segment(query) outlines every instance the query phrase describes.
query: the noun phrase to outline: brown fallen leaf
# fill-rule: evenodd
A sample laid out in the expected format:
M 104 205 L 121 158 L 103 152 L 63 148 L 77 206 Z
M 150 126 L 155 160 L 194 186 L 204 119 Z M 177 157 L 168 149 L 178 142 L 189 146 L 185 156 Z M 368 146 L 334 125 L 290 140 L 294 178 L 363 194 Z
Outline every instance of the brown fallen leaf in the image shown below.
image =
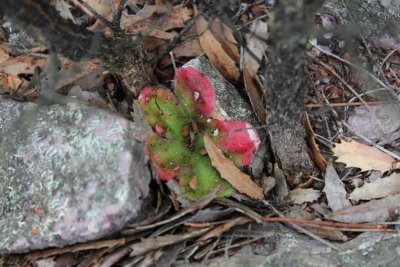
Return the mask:
M 6 47 L 0 46 L 0 63 L 4 62 L 5 61 L 10 57 L 9 54 L 9 49 Z
M 252 198 L 257 199 L 261 199 L 264 197 L 262 188 L 261 188 L 252 181 L 250 176 L 242 172 L 234 165 L 232 161 L 224 156 L 221 151 L 210 139 L 206 133 L 203 136 L 206 150 L 211 160 L 212 165 L 217 169 L 223 179 L 227 180 L 234 188 L 240 192 L 245 194 Z
M 179 59 L 183 57 L 195 58 L 199 56 L 203 53 L 203 51 L 200 45 L 200 43 L 198 39 L 194 39 L 189 41 L 184 42 L 172 50 L 175 59 Z M 168 54 L 161 62 L 159 67 L 164 68 L 168 66 L 172 63 L 171 58 Z M 162 51 L 162 48 L 159 50 Z
M 240 58 L 240 56 L 237 45 L 237 42 L 234 37 L 233 32 L 230 28 L 225 25 L 219 18 L 215 19 L 210 29 L 213 35 L 221 45 L 226 53 L 235 61 L 233 62 L 239 62 Z
M 21 78 L 14 76 L 0 73 L 0 93 L 4 94 L 5 93 L 12 95 L 21 87 L 21 85 L 23 82 Z
M 139 12 L 135 15 L 129 15 L 123 14 L 121 21 L 121 28 L 130 33 L 141 33 L 159 38 L 165 39 L 167 38 L 171 39 L 177 34 L 166 32 L 169 30 L 176 28 L 181 28 L 185 26 L 185 22 L 191 18 L 192 12 L 184 4 L 174 6 L 166 5 L 147 5 Z
M 361 171 L 376 170 L 383 172 L 390 170 L 395 160 L 390 156 L 376 148 L 359 143 L 353 140 L 350 143 L 343 140 L 337 144 L 333 150 L 334 156 L 339 158 L 335 161 L 341 162 L 346 164 L 346 167 L 353 167 L 360 168 Z
M 21 74 L 33 74 L 35 67 L 38 66 L 42 69 L 46 64 L 49 58 L 42 57 L 23 55 L 15 57 L 14 57 L 0 63 L 0 73 L 4 73 L 13 76 L 17 76 Z
M 350 202 L 347 198 L 347 193 L 344 185 L 333 166 L 334 165 L 330 162 L 327 167 L 325 175 L 325 185 L 323 190 L 327 198 L 329 206 L 333 211 L 340 210 L 345 208 L 351 206 Z
M 394 173 L 388 177 L 378 179 L 373 182 L 364 184 L 362 187 L 357 188 L 349 195 L 349 199 L 358 200 L 368 200 L 385 197 L 389 195 L 392 195 L 400 193 L 400 174 Z
M 307 141 L 312 153 L 313 158 L 317 166 L 321 171 L 325 171 L 327 167 L 327 162 L 325 159 L 321 154 L 317 144 L 316 145 L 315 138 L 315 134 L 312 128 L 311 123 L 309 119 L 308 113 L 306 111 L 305 117 L 305 121 L 306 137 Z
M 83 90 L 88 91 L 94 91 L 98 88 L 102 87 L 104 83 L 104 79 L 110 74 L 105 72 L 103 68 L 97 60 L 92 60 L 90 61 L 73 63 L 67 67 L 63 68 L 59 73 L 59 79 L 56 86 L 56 91 L 66 94 L 72 86 L 80 86 Z
M 263 56 L 268 46 L 265 40 L 268 38 L 268 27 L 267 23 L 260 20 L 255 20 L 250 27 L 250 33 L 246 34 L 245 39 L 246 37 L 246 50 L 244 53 L 244 59 L 243 59 L 245 67 L 248 71 L 252 78 L 255 76 L 258 70 Z
M 258 77 L 252 77 L 246 68 L 244 68 L 243 71 L 243 75 L 244 83 L 247 95 L 249 96 L 250 102 L 258 119 L 261 123 L 265 123 L 266 121 L 266 109 L 264 101 L 264 95 L 262 89 L 255 80 Z
M 113 17 L 113 10 L 119 6 L 121 0 L 85 0 L 85 2 L 99 14 L 105 18 L 110 21 L 112 21 Z M 98 19 L 94 24 L 87 28 L 91 30 L 91 31 L 111 33 L 109 28 L 102 22 Z M 92 13 L 81 4 L 80 4 L 78 0 L 72 0 L 72 1 L 76 7 L 77 5 L 82 10 L 91 18 L 95 17 Z
M 361 205 L 349 207 L 344 209 L 338 210 L 329 214 L 325 215 L 326 218 L 336 221 L 351 223 L 358 223 L 369 222 L 369 223 L 386 221 L 392 219 L 392 217 L 395 213 L 395 210 L 400 208 L 400 194 L 395 195 L 391 195 L 385 198 L 377 200 L 373 200 Z
M 205 53 L 206 53 L 209 60 L 214 67 L 216 67 L 223 77 L 230 81 L 237 81 L 240 76 L 240 72 L 237 66 L 235 61 L 227 54 L 222 46 L 214 36 L 208 28 L 209 26 L 207 21 L 203 17 L 199 17 L 196 21 L 196 30 L 199 35 L 200 44 Z
M 250 27 L 251 32 L 245 35 L 246 43 L 246 50 L 244 51 L 243 62 L 243 75 L 244 83 L 247 95 L 249 96 L 250 102 L 254 110 L 257 117 L 261 123 L 265 123 L 266 119 L 266 110 L 264 100 L 264 86 L 259 80 L 257 73 L 260 66 L 260 63 L 264 55 L 267 48 L 267 44 L 265 40 L 268 38 L 268 24 L 260 20 L 255 20 Z

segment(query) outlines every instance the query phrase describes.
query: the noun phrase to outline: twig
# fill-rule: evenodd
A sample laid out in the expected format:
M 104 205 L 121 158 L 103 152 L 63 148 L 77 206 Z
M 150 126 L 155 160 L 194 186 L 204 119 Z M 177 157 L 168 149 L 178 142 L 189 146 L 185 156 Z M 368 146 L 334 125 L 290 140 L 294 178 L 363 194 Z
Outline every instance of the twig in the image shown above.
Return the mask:
M 397 47 L 390 52 L 383 60 L 380 66 L 380 68 L 383 72 L 383 66 L 388 59 L 396 52 L 399 50 L 400 50 L 400 46 L 398 47 Z
M 338 247 L 325 240 L 314 234 L 305 229 L 297 224 L 293 222 L 288 222 L 292 227 L 301 232 L 316 240 L 325 245 L 335 250 L 340 251 L 342 250 Z M 263 204 L 271 208 L 278 216 L 282 218 L 286 218 L 283 214 L 270 204 L 268 201 L 264 200 L 263 199 Z
M 120 23 L 121 23 L 121 19 L 123 10 L 127 1 L 128 0 L 121 0 L 121 1 L 118 7 L 117 11 L 114 15 L 112 23 L 112 30 L 115 32 L 121 32 L 122 30 Z
M 364 106 L 364 103 L 360 102 L 351 102 L 349 103 L 338 103 L 320 104 L 309 104 L 305 105 L 305 107 L 310 108 L 318 108 L 326 106 L 331 107 L 337 107 L 356 106 Z M 369 102 L 364 102 L 370 105 L 387 104 L 387 102 L 381 101 L 371 101 Z
M 218 197 L 218 194 L 222 192 L 223 191 L 221 188 L 217 188 L 213 190 L 210 193 L 199 200 L 189 207 L 184 209 L 165 220 L 157 222 L 153 224 L 148 225 L 136 226 L 129 229 L 123 231 L 129 235 L 130 231 L 143 230 L 152 229 L 159 226 L 172 222 L 182 217 L 195 211 L 203 208 L 208 205 L 211 201 Z
M 381 131 L 383 132 L 383 127 L 382 125 L 376 116 L 374 111 L 371 108 L 365 101 L 361 96 L 360 94 L 359 94 L 339 75 L 337 73 L 332 67 L 319 60 L 318 59 L 319 64 L 320 64 L 324 67 L 333 75 L 338 79 L 340 80 L 340 82 L 344 84 L 346 88 L 352 92 L 366 107 L 369 111 L 378 125 Z
M 389 91 L 400 101 L 400 96 L 396 96 L 398 95 L 393 91 L 393 89 L 388 86 L 375 76 L 368 71 L 363 68 L 358 66 L 353 63 L 338 56 L 322 48 L 318 45 L 315 43 L 311 42 L 309 43 L 319 51 L 338 60 L 351 66 L 365 73 L 369 76 L 379 84 L 383 87 L 387 89 Z
M 176 73 L 177 69 L 177 68 L 174 55 L 172 51 L 170 51 L 169 54 L 170 55 L 172 64 L 174 69 L 174 73 Z
M 96 18 L 97 19 L 104 23 L 105 25 L 111 29 L 113 29 L 113 23 L 108 20 L 100 14 L 94 9 L 84 1 L 82 0 L 76 0 L 81 4 L 93 14 Z

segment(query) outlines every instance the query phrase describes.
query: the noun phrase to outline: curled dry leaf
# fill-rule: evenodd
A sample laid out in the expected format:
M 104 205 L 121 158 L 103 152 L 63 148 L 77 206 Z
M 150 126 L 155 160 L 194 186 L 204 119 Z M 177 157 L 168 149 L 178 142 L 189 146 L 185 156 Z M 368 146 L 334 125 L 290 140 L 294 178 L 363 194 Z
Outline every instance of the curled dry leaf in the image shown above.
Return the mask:
M 332 164 L 333 163 L 329 163 L 326 170 L 325 177 L 325 186 L 323 190 L 325 192 L 328 202 L 330 208 L 334 211 L 343 209 L 352 205 L 347 198 L 347 193 L 344 185 L 334 168 Z
M 214 22 L 211 27 L 211 31 L 213 35 L 218 41 L 221 45 L 226 53 L 236 62 L 239 62 L 240 59 L 240 55 L 238 51 L 237 42 L 234 37 L 233 34 L 232 30 L 224 24 L 221 20 L 217 18 Z
M 196 21 L 196 29 L 199 36 L 200 45 L 208 57 L 213 66 L 215 66 L 223 76 L 225 78 L 230 81 L 237 81 L 240 76 L 240 72 L 237 66 L 235 61 L 230 57 L 224 49 L 219 41 L 217 40 L 209 29 L 208 23 L 203 17 L 199 17 Z
M 390 156 L 376 148 L 359 143 L 353 140 L 350 143 L 343 140 L 337 144 L 333 150 L 334 156 L 339 158 L 335 161 L 341 162 L 346 164 L 346 167 L 353 167 L 360 168 L 361 171 L 376 170 L 383 172 L 387 171 L 391 169 L 395 160 Z
M 400 174 L 394 173 L 388 177 L 384 178 L 379 178 L 373 182 L 364 184 L 362 187 L 356 189 L 350 194 L 349 199 L 358 200 L 368 200 L 385 197 L 389 195 L 392 195 L 400 193 Z
M 253 108 L 258 120 L 262 123 L 266 123 L 266 110 L 264 100 L 264 96 L 263 91 L 261 87 L 256 81 L 257 77 L 252 77 L 246 68 L 243 71 L 243 73 L 244 83 L 247 95 L 249 96 L 250 102 Z
M 307 135 L 306 137 L 307 141 L 312 153 L 313 158 L 317 166 L 321 171 L 325 171 L 327 167 L 327 163 L 325 159 L 321 154 L 317 144 L 316 145 L 315 138 L 315 134 L 312 128 L 309 118 L 308 113 L 306 113 L 305 116 L 305 127 Z
M 256 115 L 260 122 L 263 123 L 266 121 L 266 111 L 265 107 L 264 98 L 263 86 L 257 77 L 257 73 L 263 56 L 267 48 L 267 44 L 265 40 L 268 36 L 268 28 L 267 23 L 260 20 L 255 20 L 251 26 L 251 32 L 246 35 L 246 43 L 247 41 L 246 49 L 244 53 L 244 62 L 243 75 L 245 88 L 250 100 L 251 104 L 254 109 Z
M 268 38 L 268 27 L 267 23 L 260 20 L 255 20 L 252 24 L 250 28 L 250 33 L 246 34 L 247 49 L 244 54 L 244 61 L 245 67 L 248 71 L 251 76 L 254 77 L 259 69 L 260 63 L 265 52 L 267 48 L 267 44 L 265 40 Z
M 223 178 L 229 182 L 234 188 L 240 192 L 245 194 L 252 198 L 257 199 L 263 199 L 263 190 L 251 180 L 251 177 L 247 175 L 242 172 L 233 164 L 232 160 L 226 158 L 218 148 L 212 141 L 208 135 L 204 134 L 203 136 L 204 140 L 205 148 L 211 160 L 212 165 L 217 169 L 221 176 Z

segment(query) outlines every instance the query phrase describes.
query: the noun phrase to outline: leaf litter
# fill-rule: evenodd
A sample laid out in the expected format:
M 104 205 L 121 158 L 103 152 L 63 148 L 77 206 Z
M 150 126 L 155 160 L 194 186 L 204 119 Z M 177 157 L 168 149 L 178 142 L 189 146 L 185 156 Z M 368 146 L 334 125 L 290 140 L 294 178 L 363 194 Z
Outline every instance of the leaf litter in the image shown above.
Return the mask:
M 86 251 L 88 256 L 81 264 L 100 263 L 109 264 L 127 262 L 125 257 L 129 254 L 138 262 L 146 260 L 156 262 L 167 250 L 166 245 L 181 244 L 173 255 L 181 257 L 185 254 L 190 259 L 202 259 L 208 255 L 217 255 L 245 243 L 260 242 L 259 238 L 235 241 L 234 246 L 226 247 L 227 238 L 234 233 L 235 227 L 253 221 L 296 223 L 315 235 L 326 239 L 345 241 L 350 238 L 342 232 L 353 231 L 381 230 L 390 231 L 385 226 L 363 224 L 392 220 L 394 211 L 399 208 L 399 178 L 393 167 L 395 160 L 375 148 L 351 141 L 338 143 L 340 139 L 348 139 L 349 133 L 332 136 L 322 133 L 324 118 L 318 118 L 311 112 L 307 128 L 309 143 L 317 165 L 324 174 L 316 172 L 316 177 L 310 177 L 307 188 L 288 188 L 283 177 L 278 181 L 285 183 L 277 187 L 284 188 L 281 195 L 282 203 L 292 202 L 293 207 L 302 210 L 300 218 L 285 218 L 271 217 L 274 213 L 259 210 L 259 204 L 253 199 L 237 195 L 239 203 L 230 199 L 222 200 L 216 199 L 218 190 L 183 209 L 175 201 L 174 206 L 178 211 L 173 211 L 171 201 L 161 196 L 157 201 L 170 204 L 162 206 L 164 210 L 159 212 L 151 219 L 127 226 L 121 233 L 123 237 L 119 239 L 90 242 L 60 249 L 49 249 L 28 254 L 25 259 L 32 262 L 40 258 L 61 257 L 68 254 Z M 224 20 L 216 19 L 209 24 L 204 18 L 197 18 L 194 24 L 172 48 L 173 58 L 164 56 L 156 68 L 161 81 L 171 79 L 171 65 L 199 55 L 204 51 L 213 65 L 229 80 L 236 83 L 242 78 L 253 108 L 261 122 L 265 123 L 265 104 L 263 100 L 264 85 L 258 75 L 261 61 L 267 49 L 264 39 L 268 38 L 268 24 L 262 19 L 249 20 L 254 14 L 267 15 L 265 9 L 255 7 L 240 16 L 241 20 L 249 25 L 252 32 L 245 35 L 247 47 L 254 54 L 252 58 L 244 48 L 244 65 L 240 69 L 239 45 L 232 30 L 224 24 Z M 143 43 L 150 52 L 151 57 L 167 48 L 195 16 L 191 6 L 180 4 L 174 6 L 156 1 L 154 5 L 145 5 L 140 1 L 130 1 L 122 15 L 123 28 L 131 33 L 144 33 Z M 79 65 L 76 61 L 61 66 L 64 74 L 57 87 L 65 95 L 75 86 L 79 86 L 82 92 L 94 90 L 112 105 L 119 104 L 121 96 L 112 76 L 95 63 Z M 14 56 L 6 43 L 0 43 L 0 74 L 2 78 L 0 92 L 8 94 L 24 91 L 29 100 L 39 95 L 32 93 L 32 83 L 29 78 L 38 68 L 43 71 L 48 61 L 46 57 L 38 57 L 33 54 Z M 360 90 L 354 74 L 342 67 L 340 60 L 329 55 L 324 62 L 335 69 L 335 76 L 316 60 L 306 67 L 313 73 L 309 78 L 320 80 L 317 90 L 311 93 L 314 100 L 327 101 L 325 106 L 319 102 L 314 104 L 321 108 L 351 105 L 347 102 L 340 103 L 346 95 L 342 90 L 340 75 L 344 74 L 352 79 L 346 83 L 356 90 Z M 238 191 L 246 192 L 256 199 L 264 199 L 259 179 L 253 182 L 243 170 L 232 168 L 232 163 L 214 147 L 208 149 L 215 161 L 222 160 L 217 169 L 237 185 Z M 107 28 L 76 0 L 67 1 L 54 1 L 63 16 L 77 22 L 76 9 L 80 10 L 90 18 L 88 28 L 110 33 Z M 91 0 L 86 2 L 109 20 L 113 18 L 113 6 L 117 7 L 120 1 Z M 389 138 L 383 137 L 389 147 L 397 145 L 396 122 L 388 119 L 380 124 L 395 137 Z M 342 126 L 331 116 L 327 116 L 325 131 L 342 130 Z M 379 178 L 368 183 L 369 171 L 375 169 L 389 173 L 387 177 Z M 369 136 L 376 124 L 372 119 L 361 133 L 374 140 L 383 136 Z M 396 55 L 388 59 L 385 73 L 392 81 L 397 82 L 389 70 L 390 65 L 396 64 Z M 311 48 L 308 52 L 308 60 L 322 59 L 323 52 Z M 333 150 L 336 161 L 346 163 L 346 169 L 339 164 L 326 163 L 325 158 L 331 159 L 330 146 L 337 145 Z M 357 188 L 351 187 L 351 181 L 360 176 L 364 184 Z M 369 104 L 380 121 L 382 107 Z M 196 244 L 189 254 L 184 241 Z M 107 98 L 102 90 L 105 86 L 112 88 Z M 207 219 L 200 222 L 193 221 L 196 215 Z M 312 213 L 318 213 L 325 221 L 319 221 Z M 327 47 L 326 51 L 332 54 L 335 50 Z M 227 207 L 224 209 L 208 209 L 214 207 Z M 351 115 L 349 121 L 354 120 L 356 115 Z M 356 128 L 359 122 L 350 124 Z M 361 168 L 361 174 L 353 168 Z M 363 114 L 363 119 L 368 117 L 368 113 Z M 322 188 L 326 198 L 321 196 Z M 256 33 L 264 38 L 256 38 Z M 344 54 L 346 60 L 352 59 Z M 334 221 L 347 222 L 342 224 Z M 164 195 L 159 191 L 158 196 Z

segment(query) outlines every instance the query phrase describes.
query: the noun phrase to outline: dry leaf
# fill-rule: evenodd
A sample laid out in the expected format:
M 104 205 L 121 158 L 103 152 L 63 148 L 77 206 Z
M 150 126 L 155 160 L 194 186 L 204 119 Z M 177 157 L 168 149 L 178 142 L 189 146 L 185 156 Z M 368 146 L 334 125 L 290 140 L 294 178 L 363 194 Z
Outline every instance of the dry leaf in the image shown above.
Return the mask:
M 252 198 L 257 199 L 261 199 L 264 197 L 262 188 L 258 186 L 252 181 L 250 176 L 246 175 L 237 168 L 230 159 L 226 158 L 214 143 L 213 143 L 206 133 L 203 136 L 206 150 L 211 160 L 212 165 L 217 169 L 223 179 L 227 180 L 234 188 L 240 192 L 245 194 Z
M 8 50 L 10 49 L 3 47 L 0 46 L 0 63 L 1 63 L 9 59 L 10 56 L 9 55 Z
M 67 93 L 69 89 L 73 86 L 79 86 L 82 90 L 87 91 L 93 91 L 103 86 L 105 77 L 109 74 L 108 73 L 104 73 L 104 69 L 99 64 L 98 60 L 92 60 L 90 61 L 73 63 L 67 67 L 63 68 L 59 73 L 59 79 L 56 88 L 57 92 Z
M 231 29 L 224 24 L 221 20 L 217 18 L 212 25 L 210 29 L 213 35 L 221 45 L 226 53 L 232 58 L 234 62 L 239 62 L 240 58 L 240 55 L 238 51 L 237 43 L 233 35 L 233 33 Z
M 373 182 L 364 184 L 362 187 L 356 189 L 350 194 L 349 199 L 358 200 L 368 200 L 385 197 L 389 195 L 392 195 L 400 193 L 400 174 L 394 173 L 388 177 L 384 178 L 379 178 Z
M 120 4 L 120 0 L 85 0 L 86 3 L 98 13 L 104 17 L 109 20 L 112 20 L 113 12 L 113 8 L 117 8 Z M 73 4 L 78 7 L 85 12 L 88 16 L 92 17 L 93 15 L 90 11 L 85 8 L 82 4 L 80 4 L 78 0 L 72 0 Z
M 246 33 L 247 48 L 244 54 L 244 63 L 245 67 L 248 71 L 251 77 L 255 76 L 259 68 L 261 60 L 267 48 L 267 44 L 265 40 L 268 38 L 268 24 L 260 20 L 255 20 L 252 24 L 250 28 L 251 32 L 247 34 Z
M 178 59 L 184 57 L 195 58 L 199 56 L 203 53 L 203 50 L 202 50 L 198 39 L 194 39 L 189 41 L 184 42 L 180 45 L 172 50 L 175 59 Z M 173 62 L 171 62 L 171 58 L 169 55 L 164 58 L 160 64 L 160 68 L 164 68 L 168 66 Z
M 383 172 L 390 170 L 395 160 L 390 156 L 376 148 L 359 143 L 353 140 L 350 143 L 343 140 L 337 144 L 333 150 L 335 156 L 339 158 L 335 161 L 341 162 L 346 164 L 346 167 L 356 167 L 361 169 L 361 171 L 376 170 Z
M 304 224 L 299 223 L 300 226 L 318 236 L 325 239 L 341 241 L 346 241 L 348 240 L 347 236 L 343 234 L 340 230 L 329 228 L 329 229 L 319 226 Z M 311 213 L 306 210 L 302 209 L 298 206 L 292 206 L 287 214 L 288 219 L 289 218 L 293 218 L 307 220 L 315 220 L 316 216 L 312 213 Z
M 267 45 L 265 40 L 268 36 L 268 30 L 267 23 L 263 22 L 260 20 L 255 20 L 251 26 L 251 33 L 245 35 L 247 44 L 243 59 L 244 64 L 243 69 L 243 75 L 245 88 L 250 100 L 252 106 L 254 110 L 257 117 L 261 123 L 265 123 L 266 119 L 266 111 L 264 101 L 264 97 L 263 86 L 260 81 L 257 84 L 257 72 L 259 68 L 262 58 L 267 48 Z
M 144 33 L 158 38 L 167 39 L 167 38 L 172 39 L 177 33 L 171 33 L 165 31 L 175 28 L 181 28 L 185 26 L 185 22 L 191 18 L 192 12 L 184 5 L 177 5 L 172 7 L 169 5 L 157 6 L 159 5 L 146 5 L 142 10 L 135 15 L 129 15 L 123 14 L 121 21 L 121 28 L 130 33 Z
M 13 76 L 17 76 L 21 74 L 33 74 L 35 67 L 38 66 L 42 68 L 46 65 L 48 59 L 43 57 L 29 56 L 25 55 L 21 55 L 21 56 L 10 58 L 4 62 L 0 63 L 0 73 L 4 73 Z
M 325 192 L 328 202 L 329 206 L 333 211 L 340 210 L 347 207 L 351 206 L 351 204 L 347 198 L 347 193 L 345 189 L 344 185 L 340 179 L 340 178 L 333 167 L 332 163 L 329 163 L 326 170 L 325 179 L 325 186 L 323 190 Z
M 68 2 L 67 4 L 64 0 L 52 0 L 51 3 L 59 13 L 62 18 L 67 19 L 71 19 L 75 24 L 75 20 L 70 10 L 71 6 Z
M 266 110 L 264 102 L 264 95 L 261 88 L 259 86 L 255 81 L 256 77 L 252 77 L 249 73 L 247 69 L 243 69 L 243 75 L 245 88 L 248 96 L 249 96 L 250 102 L 253 108 L 258 119 L 261 123 L 265 123 L 266 121 Z
M 299 188 L 291 191 L 289 193 L 288 197 L 287 197 L 289 202 L 291 202 L 295 204 L 302 204 L 306 202 L 313 202 L 317 200 L 321 196 L 321 192 L 312 188 L 303 189 Z
M 317 166 L 321 171 L 325 171 L 327 167 L 327 163 L 325 159 L 321 154 L 317 144 L 316 145 L 315 138 L 315 134 L 312 128 L 309 118 L 308 113 L 306 113 L 305 116 L 305 127 L 307 135 L 306 136 L 307 141 L 312 153 L 313 158 Z
M 329 219 L 342 222 L 353 223 L 357 223 L 370 222 L 368 223 L 380 222 L 392 219 L 393 214 L 395 214 L 395 210 L 400 208 L 400 194 L 395 195 L 391 195 L 385 198 L 377 200 L 373 200 L 361 205 L 350 207 L 340 210 L 334 212 L 330 214 L 325 216 L 328 220 Z
M 240 72 L 236 65 L 236 62 L 227 54 L 222 46 L 214 36 L 208 28 L 208 23 L 203 17 L 199 17 L 196 21 L 196 29 L 199 36 L 200 45 L 206 54 L 209 60 L 214 67 L 216 67 L 223 77 L 230 81 L 234 81 L 238 80 L 240 76 Z
M 18 90 L 23 82 L 20 78 L 13 76 L 5 74 L 0 74 L 0 93 L 6 93 L 12 95 Z

